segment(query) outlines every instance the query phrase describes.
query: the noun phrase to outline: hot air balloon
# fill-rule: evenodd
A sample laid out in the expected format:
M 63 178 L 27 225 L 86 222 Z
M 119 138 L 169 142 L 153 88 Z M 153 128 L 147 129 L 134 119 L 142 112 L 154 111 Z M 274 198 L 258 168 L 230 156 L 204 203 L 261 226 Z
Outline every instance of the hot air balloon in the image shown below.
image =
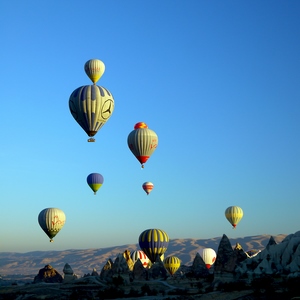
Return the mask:
M 102 175 L 98 173 L 92 173 L 87 176 L 87 182 L 90 187 L 94 192 L 95 196 L 96 194 L 96 193 L 100 188 L 102 185 L 104 181 L 104 179 Z
M 53 242 L 53 239 L 56 235 L 63 227 L 65 223 L 66 219 L 66 217 L 63 211 L 57 208 L 46 208 L 39 213 L 38 218 L 38 222 L 40 226 L 50 239 L 50 242 Z
M 131 253 L 131 258 L 134 263 L 135 263 L 139 258 L 144 268 L 147 268 L 149 262 L 149 258 L 147 256 L 144 252 L 140 250 L 137 250 Z
M 165 258 L 163 262 L 164 266 L 166 269 L 170 274 L 171 275 L 175 274 L 175 272 L 179 269 L 180 265 L 180 261 L 178 257 L 174 256 L 170 256 L 166 258 Z
M 232 225 L 235 230 L 237 224 L 239 223 L 243 216 L 243 211 L 240 207 L 236 206 L 229 206 L 225 211 L 225 215 L 227 219 Z
M 139 239 L 139 245 L 141 249 L 145 253 L 152 263 L 155 263 L 156 259 L 162 255 L 167 249 L 169 242 L 169 238 L 166 232 L 162 230 L 158 229 L 147 229 L 140 234 Z
M 203 248 L 205 249 L 200 249 L 198 252 L 202 258 L 208 270 L 212 265 L 213 265 L 216 259 L 216 252 L 211 248 Z
M 128 146 L 131 151 L 142 165 L 143 169 L 144 165 L 156 149 L 158 144 L 158 137 L 154 131 L 149 129 L 147 125 L 143 122 L 139 122 L 134 126 L 134 130 L 129 134 L 127 140 Z
M 91 80 L 94 84 L 100 79 L 103 74 L 105 70 L 105 66 L 103 62 L 101 60 L 97 59 L 91 59 L 86 62 L 84 66 L 84 69 L 87 75 Z
M 90 138 L 88 141 L 93 142 L 96 140 L 93 137 L 103 126 L 111 116 L 113 112 L 114 108 L 114 100 L 112 94 L 105 88 L 100 86 L 94 85 L 85 85 L 87 86 L 82 86 L 74 90 L 69 99 L 69 108 L 72 115 L 78 124 L 80 125 Z
M 149 194 L 152 190 L 154 187 L 153 183 L 149 182 L 144 182 L 146 183 L 143 183 L 142 187 L 147 194 L 148 196 Z

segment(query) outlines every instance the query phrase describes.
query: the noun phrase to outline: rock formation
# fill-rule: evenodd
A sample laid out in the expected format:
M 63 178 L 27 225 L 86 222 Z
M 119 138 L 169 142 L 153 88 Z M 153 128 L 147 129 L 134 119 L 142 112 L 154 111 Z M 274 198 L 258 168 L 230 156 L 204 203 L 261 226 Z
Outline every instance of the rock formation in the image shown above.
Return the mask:
M 103 267 L 100 273 L 100 279 L 104 280 L 105 281 L 113 276 L 112 265 L 113 267 L 113 262 L 110 258 Z
M 148 269 L 143 267 L 143 265 L 139 258 L 134 264 L 132 273 L 133 273 L 132 279 L 135 280 L 147 280 L 149 278 Z
M 273 237 L 271 237 L 265 249 L 260 252 L 255 256 L 248 259 L 242 262 L 240 266 L 238 266 L 236 271 L 242 275 L 246 274 L 251 277 L 257 277 L 263 275 L 273 275 L 278 274 L 287 275 L 291 277 L 298 277 L 300 274 L 300 230 L 294 234 L 288 235 L 281 243 L 277 244 L 276 243 Z
M 63 281 L 64 282 L 71 282 L 77 279 L 78 277 L 73 271 L 71 267 L 68 263 L 66 263 L 63 269 L 64 276 Z
M 125 250 L 123 254 L 124 257 L 127 263 L 129 270 L 132 271 L 134 266 L 134 263 L 130 256 L 130 252 L 129 250 Z
M 38 275 L 37 274 L 34 278 L 34 283 L 38 283 L 42 282 L 49 283 L 59 283 L 63 282 L 63 277 L 50 265 L 46 265 L 44 268 L 40 269 Z
M 199 253 L 196 253 L 196 255 L 191 268 L 192 273 L 190 274 L 197 278 L 202 277 L 207 277 L 209 274 L 209 272 L 202 258 Z

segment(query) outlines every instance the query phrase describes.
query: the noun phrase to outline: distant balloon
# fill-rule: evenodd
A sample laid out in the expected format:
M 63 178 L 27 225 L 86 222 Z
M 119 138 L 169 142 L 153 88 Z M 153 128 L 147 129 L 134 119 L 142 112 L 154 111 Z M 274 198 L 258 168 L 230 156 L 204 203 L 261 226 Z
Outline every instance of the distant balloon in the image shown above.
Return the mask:
M 211 248 L 203 248 L 205 249 L 200 249 L 198 252 L 202 258 L 208 270 L 212 265 L 213 265 L 216 259 L 216 252 Z
M 134 263 L 135 263 L 139 258 L 144 268 L 147 268 L 149 261 L 150 261 L 146 254 L 142 251 L 141 250 L 137 250 L 131 253 L 131 258 Z
M 156 133 L 152 130 L 149 129 L 147 125 L 143 122 L 139 122 L 134 126 L 134 130 L 129 134 L 127 140 L 128 146 L 131 151 L 142 165 L 143 169 L 144 165 L 156 149 L 158 144 L 158 137 Z
M 112 95 L 106 88 L 95 85 L 89 85 L 85 86 L 82 86 L 74 90 L 69 99 L 69 108 L 72 115 L 76 121 L 83 129 L 89 137 L 93 137 L 98 132 L 111 116 L 113 112 L 114 108 L 114 100 Z M 87 141 L 95 142 L 95 138 L 91 138 Z
M 96 193 L 100 188 L 102 185 L 104 181 L 104 179 L 102 175 L 98 173 L 92 173 L 87 176 L 87 182 L 90 187 L 94 192 L 95 196 L 96 194 Z
M 65 223 L 66 219 L 66 217 L 63 211 L 57 208 L 46 208 L 39 213 L 38 218 L 38 222 L 40 226 L 50 239 L 50 242 L 53 242 L 53 239 L 57 234 L 63 227 Z
M 147 256 L 153 264 L 156 261 L 157 257 L 161 257 L 161 256 L 167 249 L 169 242 L 169 238 L 167 234 L 167 233 L 162 230 L 158 229 L 149 229 L 142 232 L 139 237 L 139 245 L 142 251 L 144 251 Z
M 92 81 L 94 84 L 100 79 L 103 74 L 105 70 L 105 66 L 103 62 L 101 60 L 97 59 L 91 59 L 86 62 L 84 66 L 84 69 L 87 75 Z
M 243 211 L 240 207 L 236 206 L 229 206 L 225 211 L 225 215 L 227 219 L 232 225 L 234 229 L 235 229 L 238 223 L 239 223 L 243 216 Z
M 174 256 L 170 256 L 166 258 L 165 258 L 163 262 L 166 269 L 170 274 L 171 275 L 175 274 L 176 272 L 180 267 L 180 259 L 178 257 Z
M 152 190 L 154 187 L 153 183 L 149 182 L 145 182 L 145 184 L 144 182 L 142 186 L 143 190 L 147 193 L 148 196 L 149 194 Z

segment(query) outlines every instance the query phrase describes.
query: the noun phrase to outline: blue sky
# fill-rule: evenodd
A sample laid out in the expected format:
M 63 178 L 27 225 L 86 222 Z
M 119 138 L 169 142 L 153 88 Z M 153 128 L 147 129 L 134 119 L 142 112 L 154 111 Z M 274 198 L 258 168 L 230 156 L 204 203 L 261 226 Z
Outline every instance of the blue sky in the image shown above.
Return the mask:
M 140 233 L 149 228 L 165 229 L 170 238 L 212 238 L 226 234 L 229 238 L 265 234 L 293 233 L 299 230 L 300 160 L 299 155 L 300 101 L 300 34 L 300 1 L 155 1 L 55 1 L 51 2 L 11 0 L 0 3 L 1 44 L 0 53 L 1 66 L 0 155 L 1 172 L 0 251 L 58 250 L 83 248 L 100 248 L 137 242 Z M 115 112 L 96 136 L 96 143 L 87 143 L 87 136 L 71 116 L 68 106 L 69 95 L 79 86 L 91 84 L 83 69 L 84 63 L 93 57 L 104 61 L 107 70 L 97 84 L 106 87 L 114 96 Z M 143 169 L 127 147 L 127 136 L 139 120 L 145 122 L 159 137 L 158 148 Z M 37 216 L 45 207 L 58 207 L 66 213 L 67 222 L 52 244 L 38 225 Z M 233 231 L 223 212 L 230 205 L 238 205 L 244 209 L 244 218 Z M 86 176 L 94 171 L 104 175 L 104 184 L 95 197 L 86 183 Z M 148 197 L 140 186 L 146 181 L 153 181 L 155 188 Z

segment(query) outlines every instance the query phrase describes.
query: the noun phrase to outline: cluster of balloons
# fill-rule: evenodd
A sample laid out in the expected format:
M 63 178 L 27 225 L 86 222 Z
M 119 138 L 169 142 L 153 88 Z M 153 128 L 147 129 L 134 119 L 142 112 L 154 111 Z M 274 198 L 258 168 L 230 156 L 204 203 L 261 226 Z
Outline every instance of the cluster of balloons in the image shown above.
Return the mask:
M 72 92 L 69 99 L 69 108 L 73 117 L 86 133 L 89 137 L 88 142 L 95 142 L 95 136 L 111 116 L 114 110 L 114 99 L 109 90 L 104 87 L 96 85 L 97 81 L 101 78 L 105 70 L 105 66 L 103 62 L 98 59 L 92 59 L 85 62 L 84 69 L 87 75 L 92 80 L 92 85 L 86 85 L 79 87 Z M 157 259 L 162 260 L 166 269 L 172 275 L 180 268 L 180 259 L 175 256 L 170 256 L 163 259 L 169 243 L 169 238 L 166 232 L 160 229 L 147 229 L 140 234 L 138 241 L 141 250 L 133 252 L 131 257 L 134 262 L 139 259 L 145 267 L 155 263 Z M 157 148 L 158 144 L 158 136 L 153 130 L 149 129 L 147 124 L 143 122 L 139 122 L 134 125 L 134 130 L 130 132 L 127 139 L 127 143 L 130 150 L 139 162 L 142 168 Z M 46 208 L 39 213 L 38 218 L 39 225 L 49 238 L 51 243 L 56 235 L 64 226 L 66 219 L 64 212 L 58 208 Z M 243 217 L 243 210 L 237 206 L 231 206 L 226 209 L 225 214 L 226 218 L 232 225 L 234 229 Z M 87 176 L 87 183 L 95 195 L 102 185 L 104 181 L 103 176 L 99 173 L 92 173 Z M 205 248 L 198 252 L 209 269 L 216 260 L 216 254 L 214 250 L 210 248 Z M 142 184 L 143 189 L 147 195 L 153 190 L 154 186 L 152 182 L 147 181 Z
M 73 117 L 86 133 L 89 137 L 88 142 L 95 142 L 95 139 L 93 138 L 108 120 L 111 116 L 114 110 L 114 99 L 110 91 L 104 87 L 96 85 L 97 81 L 101 78 L 105 70 L 105 65 L 100 59 L 91 59 L 86 62 L 84 66 L 85 72 L 92 82 L 92 85 L 86 85 L 79 87 L 72 92 L 69 98 L 69 108 Z M 64 212 L 57 208 L 46 208 L 39 213 L 38 222 L 42 229 L 49 237 L 52 243 L 55 235 L 61 230 L 65 223 L 66 218 Z M 87 176 L 87 182 L 95 195 L 105 181 L 102 175 L 98 173 L 92 173 Z
M 95 142 L 95 139 L 93 138 L 108 120 L 111 116 L 114 110 L 114 99 L 109 90 L 104 87 L 102 87 L 95 84 L 102 76 L 105 70 L 105 66 L 103 62 L 97 59 L 91 59 L 85 63 L 84 68 L 86 73 L 93 83 L 92 85 L 87 85 L 79 87 L 73 91 L 69 99 L 69 108 L 73 117 L 90 138 L 87 140 L 90 142 Z

